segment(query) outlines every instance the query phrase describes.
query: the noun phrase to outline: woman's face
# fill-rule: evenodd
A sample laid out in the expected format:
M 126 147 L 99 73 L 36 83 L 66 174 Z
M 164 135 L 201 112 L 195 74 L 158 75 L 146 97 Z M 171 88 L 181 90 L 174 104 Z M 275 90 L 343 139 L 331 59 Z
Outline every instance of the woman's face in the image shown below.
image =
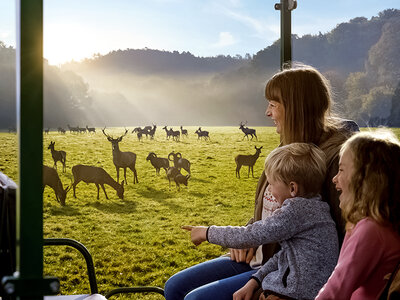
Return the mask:
M 339 170 L 336 176 L 332 180 L 335 185 L 336 189 L 340 192 L 339 201 L 340 199 L 340 208 L 343 208 L 343 204 L 349 200 L 352 195 L 349 187 L 350 185 L 351 179 L 354 173 L 354 169 L 353 156 L 350 150 L 346 149 L 340 158 L 339 163 Z
M 273 100 L 269 100 L 271 101 L 268 101 L 268 105 L 265 114 L 273 120 L 275 125 L 276 125 L 276 132 L 281 135 L 283 128 L 285 116 L 285 110 L 283 104 Z

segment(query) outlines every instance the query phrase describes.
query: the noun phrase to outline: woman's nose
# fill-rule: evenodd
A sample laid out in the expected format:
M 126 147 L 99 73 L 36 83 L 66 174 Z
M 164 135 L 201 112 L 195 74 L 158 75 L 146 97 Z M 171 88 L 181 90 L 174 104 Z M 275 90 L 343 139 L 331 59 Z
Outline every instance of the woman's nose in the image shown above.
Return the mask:
M 265 112 L 265 116 L 270 117 L 271 115 L 271 113 L 268 108 L 267 108 Z
M 336 175 L 332 178 L 332 181 L 335 185 L 337 182 L 337 175 Z

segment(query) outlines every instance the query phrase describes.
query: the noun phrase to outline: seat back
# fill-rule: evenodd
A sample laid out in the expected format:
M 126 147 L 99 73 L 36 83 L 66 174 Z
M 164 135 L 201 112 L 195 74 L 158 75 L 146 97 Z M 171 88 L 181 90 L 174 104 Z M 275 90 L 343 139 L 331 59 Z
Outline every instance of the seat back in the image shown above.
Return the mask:
M 5 276 L 11 276 L 16 270 L 16 193 L 17 185 L 9 178 L 4 174 L 0 172 L 0 281 Z M 4 299 L 8 299 L 3 289 L 2 285 L 0 285 L 0 296 Z
M 386 285 L 384 290 L 379 298 L 379 300 L 395 300 L 400 299 L 400 261 L 391 275 L 387 284 Z

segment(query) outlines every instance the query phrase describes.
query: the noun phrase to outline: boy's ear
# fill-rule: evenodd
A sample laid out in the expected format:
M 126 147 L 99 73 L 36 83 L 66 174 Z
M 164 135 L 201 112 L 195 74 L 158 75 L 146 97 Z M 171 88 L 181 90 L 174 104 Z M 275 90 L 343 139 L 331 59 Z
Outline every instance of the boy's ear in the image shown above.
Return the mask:
M 299 191 L 299 187 L 297 183 L 293 181 L 289 183 L 290 191 L 290 195 L 293 197 L 297 196 L 297 195 Z

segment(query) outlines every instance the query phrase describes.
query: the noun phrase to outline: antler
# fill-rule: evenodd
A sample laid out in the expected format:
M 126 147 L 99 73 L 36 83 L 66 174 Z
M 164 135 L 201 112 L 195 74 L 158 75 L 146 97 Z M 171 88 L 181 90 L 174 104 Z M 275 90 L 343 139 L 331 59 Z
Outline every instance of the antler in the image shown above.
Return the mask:
M 113 138 L 107 134 L 105 132 L 106 127 L 105 126 L 102 130 L 103 134 L 106 136 L 109 141 L 111 141 Z
M 182 158 L 182 156 L 180 152 L 177 152 L 176 155 L 177 158 Z
M 173 157 L 175 157 L 175 153 L 173 152 L 172 152 L 168 155 L 168 159 L 171 161 L 175 160 L 170 158 L 172 154 Z

